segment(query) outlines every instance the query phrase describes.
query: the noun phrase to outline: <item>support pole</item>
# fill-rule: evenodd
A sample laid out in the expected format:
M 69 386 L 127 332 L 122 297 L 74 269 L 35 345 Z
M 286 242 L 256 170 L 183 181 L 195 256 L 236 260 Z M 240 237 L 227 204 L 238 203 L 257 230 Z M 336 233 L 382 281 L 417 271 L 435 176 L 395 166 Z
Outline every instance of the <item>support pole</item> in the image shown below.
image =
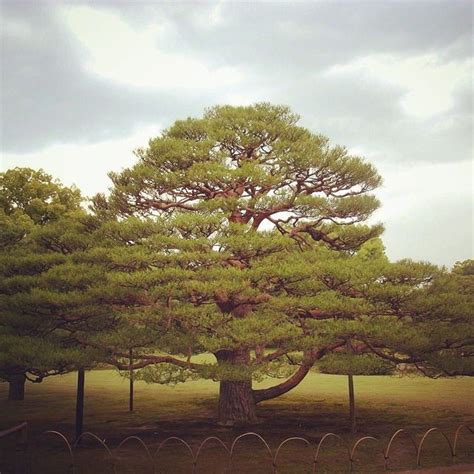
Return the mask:
M 84 404 L 84 395 L 85 377 L 85 373 L 84 369 L 79 369 L 78 372 L 77 384 L 76 405 L 75 435 L 76 442 L 81 435 L 83 431 Z M 80 439 L 79 442 L 80 445 Z
M 354 390 L 353 375 L 348 375 L 349 398 L 350 423 L 351 429 L 351 433 L 355 433 L 356 431 L 356 426 L 355 403 L 355 399 Z
M 129 368 L 129 412 L 133 412 L 134 408 L 134 373 L 132 368 L 133 360 L 133 352 L 131 348 L 129 351 L 129 359 L 130 363 Z

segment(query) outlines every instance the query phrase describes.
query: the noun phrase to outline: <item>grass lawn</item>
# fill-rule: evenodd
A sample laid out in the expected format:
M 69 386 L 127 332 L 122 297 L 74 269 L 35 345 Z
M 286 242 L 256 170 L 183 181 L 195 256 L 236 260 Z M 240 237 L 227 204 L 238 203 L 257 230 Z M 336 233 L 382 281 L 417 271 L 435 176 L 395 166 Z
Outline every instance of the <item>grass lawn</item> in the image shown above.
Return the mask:
M 245 431 L 254 431 L 264 436 L 274 450 L 283 439 L 292 436 L 302 436 L 312 444 L 312 451 L 326 431 L 336 432 L 351 443 L 358 437 L 372 435 L 382 440 L 384 446 L 392 433 L 401 427 L 409 430 L 418 440 L 426 429 L 435 426 L 444 430 L 452 441 L 454 429 L 462 423 L 474 424 L 474 380 L 466 378 L 432 380 L 420 377 L 355 376 L 356 400 L 359 431 L 356 438 L 348 433 L 347 377 L 312 373 L 293 391 L 277 399 L 261 403 L 258 408 L 261 423 L 249 428 L 226 428 L 215 425 L 218 384 L 210 381 L 187 382 L 173 387 L 135 383 L 135 413 L 128 413 L 128 380 L 121 378 L 114 370 L 97 370 L 86 373 L 85 430 L 94 432 L 110 446 L 115 448 L 125 436 L 138 435 L 154 448 L 168 436 L 181 436 L 196 449 L 200 441 L 210 435 L 219 436 L 229 447 L 234 438 Z M 71 440 L 74 428 L 75 392 L 76 374 L 48 378 L 42 384 L 28 384 L 24 402 L 6 402 L 7 384 L 0 384 L 0 430 L 28 420 L 33 444 L 31 452 L 33 472 L 67 472 L 66 454 L 60 454 L 60 441 L 40 434 L 46 430 L 59 430 Z M 235 451 L 234 472 L 271 472 L 271 465 L 262 445 L 255 439 L 242 439 Z M 104 450 L 88 440 L 77 452 L 78 472 L 97 473 L 112 472 Z M 281 450 L 281 472 L 311 472 L 311 452 L 303 443 L 294 441 Z M 190 472 L 191 465 L 184 448 L 171 442 L 160 453 L 157 464 L 157 472 Z M 129 443 L 118 455 L 117 472 L 154 472 L 148 468 L 146 457 L 136 444 Z M 329 439 L 323 452 L 319 472 L 345 472 L 348 467 L 342 446 Z M 449 464 L 451 460 L 448 447 L 438 432 L 426 440 L 423 458 L 423 465 Z M 205 449 L 197 467 L 197 472 L 211 473 L 225 472 L 225 450 L 211 442 Z M 368 442 L 362 446 L 354 468 L 360 472 L 381 472 L 383 468 L 382 446 L 377 448 L 378 455 L 373 459 L 375 447 Z M 394 444 L 392 467 L 399 468 L 413 467 L 417 456 L 407 438 L 400 437 Z M 474 462 L 473 451 L 474 436 L 465 431 L 460 439 L 460 462 Z M 268 380 L 258 386 L 272 385 L 275 381 Z

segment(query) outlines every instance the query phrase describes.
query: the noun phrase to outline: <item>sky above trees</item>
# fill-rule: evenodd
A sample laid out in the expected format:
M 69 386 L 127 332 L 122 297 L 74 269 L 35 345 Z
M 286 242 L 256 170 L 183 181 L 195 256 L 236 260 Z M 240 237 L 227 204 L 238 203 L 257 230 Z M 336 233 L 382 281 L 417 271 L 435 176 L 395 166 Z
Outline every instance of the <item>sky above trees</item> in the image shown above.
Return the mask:
M 70 186 L 73 182 L 87 195 L 104 191 L 111 185 L 106 173 L 135 163 L 132 150 L 143 145 L 178 118 L 200 115 L 205 107 L 226 103 L 237 105 L 263 101 L 288 105 L 302 116 L 302 124 L 361 155 L 376 165 L 385 182 L 378 194 L 383 206 L 373 219 L 387 225 L 383 238 L 390 258 L 410 257 L 448 265 L 472 256 L 473 227 L 472 190 L 472 5 L 471 1 L 381 2 L 229 2 L 183 3 L 2 1 L 1 170 L 17 166 L 41 167 Z

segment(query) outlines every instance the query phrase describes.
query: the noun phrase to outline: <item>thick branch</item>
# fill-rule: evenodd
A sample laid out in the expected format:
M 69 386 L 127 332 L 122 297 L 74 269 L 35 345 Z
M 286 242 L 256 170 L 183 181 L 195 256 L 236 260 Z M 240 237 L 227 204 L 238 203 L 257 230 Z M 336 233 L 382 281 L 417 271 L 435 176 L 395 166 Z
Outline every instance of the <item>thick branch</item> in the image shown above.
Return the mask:
M 275 386 L 266 389 L 254 390 L 253 391 L 254 398 L 256 403 L 266 400 L 275 398 L 289 391 L 298 385 L 302 381 L 309 371 L 313 365 L 314 361 L 308 361 L 303 363 L 295 373 L 288 379 L 284 382 Z
M 204 367 L 204 365 L 181 360 L 170 356 L 142 355 L 134 355 L 134 357 L 141 360 L 131 365 L 130 364 L 122 363 L 118 360 L 114 360 L 113 363 L 119 370 L 133 370 L 143 368 L 147 366 L 162 363 L 169 363 L 183 368 L 196 370 Z M 128 354 L 120 354 L 120 353 L 115 356 L 126 358 L 130 358 Z
M 256 359 L 257 362 L 260 363 L 265 362 L 269 362 L 277 359 L 281 357 L 286 354 L 289 350 L 287 349 L 279 349 L 275 351 L 266 355 L 265 355 L 263 351 L 262 354 L 258 355 Z
M 266 400 L 275 398 L 286 393 L 298 385 L 306 376 L 314 364 L 314 362 L 322 357 L 327 353 L 345 344 L 345 340 L 344 342 L 339 342 L 325 347 L 316 351 L 312 351 L 306 355 L 300 367 L 290 378 L 283 382 L 267 389 L 253 390 L 254 399 L 256 403 Z

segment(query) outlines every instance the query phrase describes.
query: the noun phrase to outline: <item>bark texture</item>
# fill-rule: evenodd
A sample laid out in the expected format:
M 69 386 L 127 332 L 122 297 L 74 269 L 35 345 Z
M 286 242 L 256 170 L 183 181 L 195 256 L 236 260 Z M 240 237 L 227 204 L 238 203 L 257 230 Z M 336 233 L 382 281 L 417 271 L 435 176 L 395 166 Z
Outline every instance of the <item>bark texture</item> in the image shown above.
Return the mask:
M 250 424 L 258 421 L 256 414 L 256 404 L 260 402 L 278 397 L 288 392 L 298 385 L 305 377 L 308 373 L 316 360 L 320 359 L 327 352 L 343 345 L 343 342 L 340 342 L 315 350 L 307 352 L 300 366 L 296 372 L 284 382 L 269 388 L 257 390 L 252 390 L 252 382 L 250 377 L 246 380 L 232 381 L 234 380 L 222 380 L 220 384 L 219 407 L 219 413 L 218 420 L 220 424 L 228 425 L 241 424 Z M 239 366 L 248 366 L 250 362 L 250 352 L 246 349 L 238 350 L 224 350 L 214 353 L 219 363 Z
M 256 409 L 255 401 L 253 395 L 250 381 L 221 381 L 220 386 L 218 420 L 219 424 L 230 426 L 237 424 L 249 424 L 257 422 Z
M 218 414 L 218 422 L 223 425 L 230 426 L 238 424 L 251 424 L 257 422 L 255 397 L 253 395 L 251 377 L 246 380 L 222 380 L 220 384 Z M 217 359 L 220 364 L 240 365 L 249 363 L 250 357 L 249 350 L 223 350 L 216 353 Z

